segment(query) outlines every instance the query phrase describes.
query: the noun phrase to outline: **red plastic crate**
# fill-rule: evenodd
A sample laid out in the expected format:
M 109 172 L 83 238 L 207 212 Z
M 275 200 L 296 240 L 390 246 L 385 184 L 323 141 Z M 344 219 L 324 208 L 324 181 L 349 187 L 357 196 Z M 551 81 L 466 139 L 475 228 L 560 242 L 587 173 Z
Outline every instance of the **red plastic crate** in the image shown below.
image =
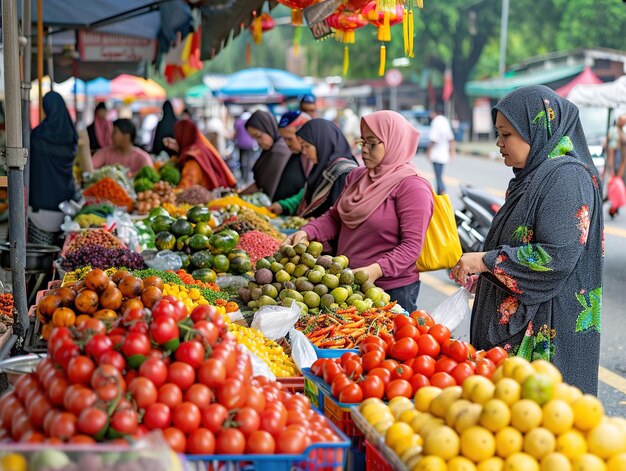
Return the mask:
M 392 467 L 387 463 L 385 459 L 380 453 L 369 441 L 365 441 L 365 471 L 392 471 Z
M 293 377 L 277 378 L 277 382 L 278 382 L 282 385 L 283 389 L 285 389 L 292 393 L 304 393 L 304 379 L 303 375 L 298 377 Z

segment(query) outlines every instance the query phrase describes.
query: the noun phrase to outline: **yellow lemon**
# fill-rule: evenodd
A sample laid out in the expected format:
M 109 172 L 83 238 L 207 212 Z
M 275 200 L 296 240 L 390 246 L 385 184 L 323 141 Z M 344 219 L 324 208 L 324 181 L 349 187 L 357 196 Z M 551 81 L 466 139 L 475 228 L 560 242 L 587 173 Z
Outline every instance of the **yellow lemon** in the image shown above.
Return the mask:
M 499 382 L 503 377 L 504 379 L 504 369 L 503 365 L 499 365 L 496 369 L 493 374 L 491 380 L 495 383 Z
M 388 421 L 395 422 L 393 415 L 392 414 L 379 411 L 378 412 L 374 412 L 369 414 L 366 418 L 367 422 L 373 425 L 379 422 L 384 421 Z
M 415 407 L 418 411 L 423 412 L 428 412 L 429 410 L 431 401 L 441 393 L 442 389 L 432 386 L 426 386 L 421 388 L 416 392 L 414 397 Z
M 553 452 L 542 458 L 541 463 L 541 471 L 571 471 L 571 464 L 568 458 L 564 454 Z
M 0 469 L 4 471 L 26 471 L 28 468 L 28 464 L 24 456 L 15 453 L 11 453 L 0 458 Z
M 492 432 L 497 432 L 510 424 L 511 414 L 509 407 L 505 402 L 499 399 L 491 399 L 485 403 L 479 420 L 480 424 Z
M 463 391 L 462 395 L 463 399 L 470 400 L 472 391 L 474 387 L 478 382 L 482 381 L 482 376 L 478 375 L 471 375 L 465 379 L 462 385 Z
M 572 464 L 572 471 L 606 471 L 606 465 L 602 459 L 592 454 L 586 453 L 575 459 Z
M 528 363 L 522 363 L 517 366 L 513 369 L 512 378 L 520 384 L 523 384 L 526 379 L 532 375 L 536 373 L 533 367 Z
M 360 403 L 359 408 L 359 409 L 362 413 L 364 411 L 362 410 L 371 404 L 373 404 L 381 406 L 381 405 L 386 407 L 387 406 L 381 399 L 377 398 L 368 398 L 366 399 Z
M 515 453 L 507 458 L 505 461 L 504 471 L 539 471 L 539 465 L 535 459 L 531 456 L 525 453 Z
M 604 409 L 601 402 L 596 397 L 589 394 L 586 394 L 575 400 L 572 405 L 572 409 L 574 414 L 574 423 L 575 427 L 582 431 L 587 431 L 600 424 L 604 415 Z
M 411 400 L 407 398 L 402 396 L 396 396 L 389 401 L 388 406 L 393 409 L 395 407 L 397 407 L 397 405 L 404 404 L 411 404 Z
M 422 449 L 421 445 L 413 448 L 409 448 L 403 452 L 400 456 L 401 461 L 405 464 L 408 469 L 412 467 L 409 462 L 413 461 L 416 457 L 422 458 Z M 414 435 L 420 438 L 419 442 L 422 442 L 421 438 L 418 434 Z M 412 465 L 416 464 L 417 460 L 414 464 Z
M 478 404 L 472 404 L 460 412 L 457 416 L 454 425 L 455 430 L 460 434 L 468 428 L 478 424 L 482 410 L 482 406 Z
M 412 420 L 416 417 L 421 414 L 421 413 L 412 407 L 411 409 L 406 410 L 400 414 L 400 415 L 398 419 L 399 421 L 404 422 L 410 424 Z
M 575 399 L 571 389 L 572 387 L 566 383 L 559 383 L 554 386 L 553 393 L 553 399 L 558 399 L 568 403 L 569 404 L 573 403 Z
M 452 386 L 446 388 L 436 397 L 430 402 L 429 412 L 438 417 L 445 418 L 448 410 L 453 403 L 459 399 L 460 399 L 463 391 L 461 386 Z
M 561 399 L 553 399 L 544 404 L 542 411 L 542 426 L 549 430 L 556 435 L 563 433 L 571 429 L 574 423 L 574 414 L 570 405 L 565 401 Z
M 420 431 L 423 425 L 435 418 L 429 413 L 420 413 L 420 415 L 416 416 L 411 422 L 410 424 L 412 428 L 415 433 L 420 433 Z
M 544 374 L 550 377 L 554 385 L 562 382 L 562 375 L 560 371 L 553 364 L 548 361 L 539 359 L 531 362 L 531 364 L 536 373 Z
M 607 471 L 626 471 L 626 453 L 621 453 L 614 456 L 607 461 Z
M 521 387 L 518 382 L 511 378 L 503 378 L 497 382 L 494 394 L 494 397 L 501 400 L 510 406 L 517 402 L 520 398 L 521 392 Z
M 626 436 L 619 427 L 611 423 L 602 423 L 589 431 L 587 435 L 587 443 L 589 452 L 603 459 L 608 459 L 620 453 L 626 452 Z
M 421 436 L 417 434 L 414 434 L 407 438 L 404 438 L 395 442 L 393 449 L 398 456 L 402 456 L 405 452 L 410 451 L 417 451 L 418 453 L 422 450 L 423 440 Z
M 508 378 L 512 378 L 515 368 L 520 365 L 531 365 L 526 359 L 517 356 L 513 356 L 505 359 L 502 363 L 503 369 L 503 376 Z
M 456 432 L 451 428 L 444 425 L 434 429 L 424 436 L 424 453 L 427 455 L 433 455 L 438 456 L 446 460 L 448 460 L 458 455 L 460 447 L 460 440 Z
M 396 422 L 392 425 L 391 425 L 387 431 L 385 439 L 385 443 L 389 446 L 393 448 L 395 443 L 398 441 L 408 439 L 413 436 L 414 432 L 410 425 L 403 422 Z
M 534 401 L 527 399 L 523 399 L 515 403 L 511 408 L 511 425 L 517 429 L 524 433 L 539 426 L 542 420 L 542 411 L 540 406 Z
M 417 463 L 412 469 L 412 471 L 446 471 L 447 467 L 446 462 L 441 458 L 437 456 L 426 456 Z
M 393 419 L 384 419 L 374 424 L 374 428 L 379 434 L 384 435 L 386 434 L 388 430 L 394 423 Z
M 389 411 L 388 406 L 378 399 L 374 398 L 368 398 L 359 406 L 359 410 L 364 417 L 366 417 L 368 413 L 375 411 Z
M 477 471 L 502 471 L 504 467 L 504 460 L 499 457 L 493 457 L 486 460 L 480 462 L 477 467 Z
M 454 427 L 458 416 L 467 409 L 472 406 L 472 403 L 467 400 L 463 399 L 459 399 L 449 406 L 445 419 L 447 426 Z
M 390 404 L 389 407 L 392 413 L 397 421 L 402 413 L 408 410 L 416 410 L 413 404 L 408 398 L 402 397 L 404 399 L 408 402 L 401 401 L 394 404 Z M 397 399 L 397 397 L 393 399 Z
M 556 451 L 565 455 L 568 459 L 573 460 L 578 457 L 587 452 L 587 445 L 584 436 L 579 432 L 575 430 L 571 430 L 558 436 L 556 440 Z
M 482 405 L 494 397 L 495 389 L 495 385 L 487 378 L 480 376 L 477 377 L 481 379 L 477 379 L 471 391 L 470 399 L 473 403 Z
M 524 445 L 523 447 L 524 451 L 538 460 L 540 460 L 545 456 L 554 451 L 556 446 L 556 440 L 553 434 L 547 428 L 539 427 L 528 432 L 524 438 Z
M 511 427 L 505 427 L 505 428 L 497 432 L 495 436 L 496 442 L 496 451 L 497 455 L 503 458 L 506 458 L 511 455 L 522 451 L 524 439 L 522 434 L 518 430 Z
M 492 433 L 483 427 L 477 426 L 472 426 L 465 430 L 461 435 L 461 451 L 462 455 L 475 462 L 480 462 L 494 456 L 496 447 L 495 439 Z
M 421 436 L 425 438 L 430 432 L 446 424 L 443 421 L 443 419 L 437 418 L 433 418 L 424 424 L 421 429 L 419 433 Z
M 476 467 L 474 463 L 468 459 L 462 456 L 458 456 L 453 458 L 448 461 L 447 466 L 448 471 L 475 471 Z

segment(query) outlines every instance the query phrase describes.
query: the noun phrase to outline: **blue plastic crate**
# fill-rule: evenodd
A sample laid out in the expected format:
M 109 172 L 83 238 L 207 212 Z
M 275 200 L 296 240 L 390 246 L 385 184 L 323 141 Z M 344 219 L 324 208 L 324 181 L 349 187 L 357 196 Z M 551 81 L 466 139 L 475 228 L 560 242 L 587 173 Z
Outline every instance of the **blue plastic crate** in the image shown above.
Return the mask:
M 323 348 L 319 348 L 311 343 L 316 354 L 318 358 L 338 358 L 345 353 L 348 352 L 358 353 L 359 349 L 343 349 Z

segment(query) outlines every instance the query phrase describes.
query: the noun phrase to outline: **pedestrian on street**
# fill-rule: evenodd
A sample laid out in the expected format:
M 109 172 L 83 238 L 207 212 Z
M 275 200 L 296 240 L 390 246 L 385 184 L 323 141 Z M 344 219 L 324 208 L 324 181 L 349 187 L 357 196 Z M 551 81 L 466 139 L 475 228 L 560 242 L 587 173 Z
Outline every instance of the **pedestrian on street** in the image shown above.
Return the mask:
M 432 113 L 432 119 L 430 127 L 429 140 L 429 145 L 426 152 L 427 157 L 433 164 L 436 177 L 437 193 L 440 195 L 446 193 L 446 189 L 443 180 L 443 174 L 445 165 L 455 158 L 456 151 L 454 134 L 449 121 L 443 114 L 443 106 L 438 104 L 434 113 Z
M 235 136 L 234 138 L 236 146 L 238 150 L 240 171 L 241 175 L 241 182 L 245 183 L 249 182 L 253 165 L 257 154 L 257 148 L 256 141 L 250 136 L 245 127 L 245 123 L 251 116 L 249 112 L 245 112 L 236 118 L 234 126 Z
M 497 143 L 505 165 L 513 168 L 514 177 L 509 183 L 505 203 L 495 216 L 484 245 L 486 252 L 465 254 L 451 271 L 451 276 L 463 285 L 474 282 L 473 274 L 479 274 L 471 321 L 471 342 L 478 350 L 501 346 L 511 353 L 530 360 L 541 359 L 551 361 L 562 372 L 564 381 L 578 387 L 585 393 L 597 394 L 598 379 L 602 290 L 603 238 L 602 194 L 599 185 L 600 177 L 590 155 L 576 106 L 544 85 L 519 88 L 503 98 L 491 111 L 498 136 Z
M 157 156 L 164 151 L 172 156 L 171 149 L 168 149 L 164 144 L 164 138 L 174 138 L 174 125 L 176 124 L 177 120 L 171 101 L 167 100 L 162 104 L 162 116 L 155 129 L 152 148 L 152 154 Z
M 301 98 L 300 103 L 300 111 L 307 114 L 313 118 L 317 118 L 317 109 L 316 98 L 312 93 L 307 93 Z
M 613 126 L 609 129 L 607 143 L 607 158 L 604 178 L 609 180 L 615 176 L 623 180 L 626 169 L 626 115 L 621 115 Z M 611 200 L 611 206 L 608 213 L 612 220 L 619 213 L 619 207 L 613 205 Z

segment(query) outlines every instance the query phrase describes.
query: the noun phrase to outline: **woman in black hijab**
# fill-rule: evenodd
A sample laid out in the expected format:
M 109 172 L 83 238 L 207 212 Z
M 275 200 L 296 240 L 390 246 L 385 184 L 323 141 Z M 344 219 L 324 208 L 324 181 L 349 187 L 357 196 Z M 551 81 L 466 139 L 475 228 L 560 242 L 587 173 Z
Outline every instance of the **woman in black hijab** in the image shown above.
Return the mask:
M 520 88 L 506 96 L 492 110 L 494 122 L 499 135 L 497 143 L 506 166 L 512 167 L 515 175 L 509 184 L 505 203 L 495 217 L 485 243 L 485 252 L 463 255 L 450 275 L 465 285 L 470 274 L 479 274 L 471 325 L 471 342 L 478 350 L 501 346 L 511 353 L 532 360 L 541 359 L 553 362 L 562 373 L 564 381 L 576 386 L 586 393 L 597 394 L 598 380 L 602 286 L 603 244 L 602 192 L 598 184 L 600 178 L 590 156 L 576 106 L 543 85 Z
M 174 137 L 174 126 L 177 121 L 177 119 L 170 101 L 166 100 L 163 104 L 162 108 L 163 112 L 161 120 L 158 123 L 155 129 L 152 150 L 152 154 L 159 155 L 162 151 L 173 152 L 163 144 L 163 139 L 167 137 L 172 138 Z

